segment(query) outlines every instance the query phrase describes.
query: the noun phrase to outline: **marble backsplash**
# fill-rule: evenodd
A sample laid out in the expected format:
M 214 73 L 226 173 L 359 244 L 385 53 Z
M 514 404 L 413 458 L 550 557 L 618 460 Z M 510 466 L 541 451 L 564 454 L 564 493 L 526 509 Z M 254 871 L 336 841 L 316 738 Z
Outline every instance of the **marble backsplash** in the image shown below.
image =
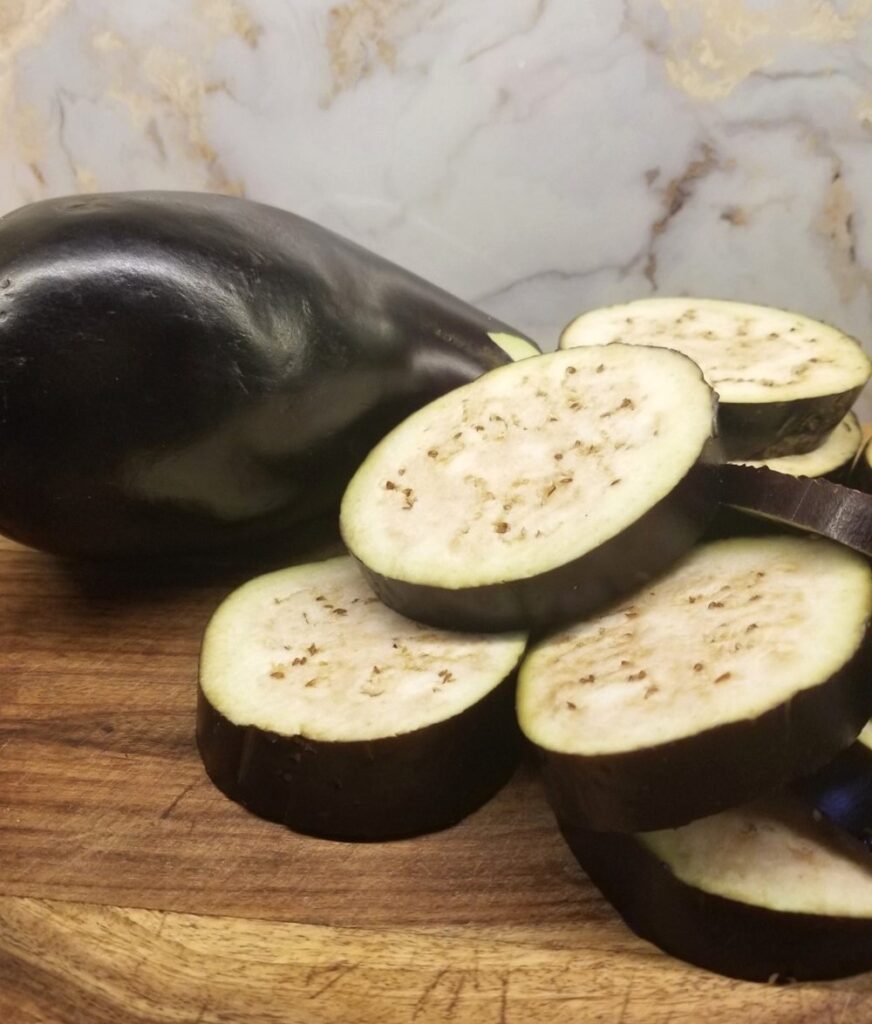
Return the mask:
M 551 348 L 563 323 L 585 308 L 648 294 L 692 293 L 788 306 L 835 323 L 872 346 L 872 0 L 344 0 L 4 0 L 0 5 L 0 210 L 69 192 L 139 188 L 205 189 L 241 195 L 286 207 L 334 228 L 501 316 Z

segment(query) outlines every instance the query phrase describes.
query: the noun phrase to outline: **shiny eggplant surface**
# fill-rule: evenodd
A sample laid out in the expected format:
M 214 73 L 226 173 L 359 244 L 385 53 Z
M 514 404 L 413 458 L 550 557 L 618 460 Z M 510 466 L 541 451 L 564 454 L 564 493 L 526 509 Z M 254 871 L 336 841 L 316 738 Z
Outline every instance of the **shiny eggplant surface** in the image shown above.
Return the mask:
M 414 275 L 302 218 L 247 200 L 204 194 L 142 192 L 63 198 L 26 206 L 0 220 L 0 531 L 26 544 L 64 555 L 97 557 L 236 548 L 289 535 L 297 524 L 334 511 L 348 478 L 373 444 L 412 410 L 511 358 L 490 336 L 517 333 Z

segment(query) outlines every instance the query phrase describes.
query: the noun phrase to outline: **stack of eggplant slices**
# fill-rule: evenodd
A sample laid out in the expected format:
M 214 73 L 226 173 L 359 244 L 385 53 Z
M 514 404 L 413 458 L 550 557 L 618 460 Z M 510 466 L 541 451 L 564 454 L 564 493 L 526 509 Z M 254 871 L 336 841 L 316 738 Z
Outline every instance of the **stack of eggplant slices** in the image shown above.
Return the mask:
M 343 496 L 339 523 L 349 555 L 264 575 L 244 585 L 222 604 L 208 627 L 202 651 L 198 740 L 207 771 L 221 790 L 256 813 L 306 833 L 344 840 L 392 840 L 447 827 L 479 807 L 509 778 L 524 745 L 535 753 L 559 827 L 582 867 L 635 932 L 677 957 L 731 976 L 761 981 L 838 977 L 872 968 L 872 803 L 872 633 L 872 498 L 863 492 L 872 471 L 852 407 L 872 369 L 860 346 L 841 332 L 792 312 L 721 301 L 661 297 L 584 313 L 565 329 L 558 352 L 519 357 L 434 400 L 391 430 L 360 465 Z

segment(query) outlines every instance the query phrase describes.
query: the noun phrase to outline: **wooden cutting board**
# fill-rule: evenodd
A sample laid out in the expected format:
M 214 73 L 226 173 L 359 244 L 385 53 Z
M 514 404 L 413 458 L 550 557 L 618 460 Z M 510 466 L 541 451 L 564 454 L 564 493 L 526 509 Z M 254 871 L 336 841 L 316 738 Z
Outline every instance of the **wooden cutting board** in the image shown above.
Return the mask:
M 48 557 L 0 540 L 0 1020 L 14 1024 L 178 1024 L 464 1022 L 471 1024 L 671 1024 L 693 1022 L 845 1024 L 872 1020 L 872 974 L 844 982 L 775 988 L 727 980 L 675 962 L 633 936 L 593 889 L 562 844 L 533 775 L 526 767 L 494 801 L 462 824 L 439 835 L 389 844 L 347 845 L 303 838 L 251 816 L 216 792 L 201 770 L 193 738 L 197 652 L 203 627 L 219 599 L 252 570 L 217 571 L 209 582 L 170 582 L 159 569 L 76 571 Z

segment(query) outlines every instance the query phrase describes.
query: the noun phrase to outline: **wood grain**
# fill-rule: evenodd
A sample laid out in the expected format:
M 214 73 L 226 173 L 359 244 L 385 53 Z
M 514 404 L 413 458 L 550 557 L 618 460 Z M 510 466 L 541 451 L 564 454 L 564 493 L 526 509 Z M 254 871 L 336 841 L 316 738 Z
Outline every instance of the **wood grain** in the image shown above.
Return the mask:
M 171 584 L 159 568 L 76 572 L 43 555 L 0 541 L 0 1020 L 21 1024 L 340 1022 L 448 1021 L 502 1024 L 613 1021 L 621 1024 L 743 1020 L 747 1024 L 858 1022 L 872 1019 L 872 975 L 833 984 L 770 988 L 720 979 L 669 959 L 630 934 L 583 876 L 560 841 L 531 771 L 523 769 L 497 799 L 457 827 L 433 836 L 391 844 L 347 845 L 299 837 L 247 814 L 213 789 L 202 772 L 193 742 L 196 664 L 201 630 L 221 596 L 251 571 L 237 567 Z

